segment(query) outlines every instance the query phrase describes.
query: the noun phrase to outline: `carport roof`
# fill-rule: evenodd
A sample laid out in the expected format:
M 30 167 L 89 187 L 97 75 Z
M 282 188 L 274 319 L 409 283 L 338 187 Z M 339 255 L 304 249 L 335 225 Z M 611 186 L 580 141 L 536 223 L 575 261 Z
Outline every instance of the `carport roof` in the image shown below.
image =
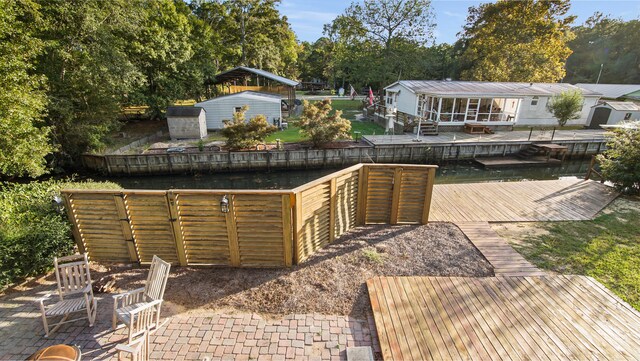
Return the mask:
M 297 86 L 299 82 L 280 76 L 264 70 L 247 67 L 243 66 L 240 66 L 215 75 L 215 79 L 214 84 L 219 84 L 224 83 L 229 81 L 241 79 L 249 75 L 255 75 L 263 77 L 292 87 Z

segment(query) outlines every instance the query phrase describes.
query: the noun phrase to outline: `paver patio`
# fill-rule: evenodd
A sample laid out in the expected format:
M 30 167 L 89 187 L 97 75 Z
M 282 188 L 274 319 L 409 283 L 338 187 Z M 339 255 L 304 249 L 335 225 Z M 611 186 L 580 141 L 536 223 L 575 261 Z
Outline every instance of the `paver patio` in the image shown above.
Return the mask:
M 347 346 L 377 346 L 375 331 L 371 330 L 373 319 L 365 320 L 350 317 L 313 314 L 296 314 L 277 319 L 271 319 L 255 314 L 225 314 L 212 312 L 206 312 L 177 314 L 168 318 L 167 324 L 151 336 L 151 358 L 155 360 L 202 360 L 206 358 L 213 360 L 287 360 L 304 358 L 310 360 L 345 359 Z M 74 344 L 80 347 L 84 359 L 111 360 L 116 359 L 115 344 L 126 342 L 126 329 L 121 328 L 113 332 L 110 328 L 112 305 L 110 295 L 98 296 L 98 316 L 96 324 L 91 329 L 85 320 L 64 325 L 48 339 L 44 338 L 40 315 L 34 301 L 55 287 L 38 286 L 29 291 L 13 293 L 0 297 L 0 360 L 23 360 L 38 349 L 59 343 Z

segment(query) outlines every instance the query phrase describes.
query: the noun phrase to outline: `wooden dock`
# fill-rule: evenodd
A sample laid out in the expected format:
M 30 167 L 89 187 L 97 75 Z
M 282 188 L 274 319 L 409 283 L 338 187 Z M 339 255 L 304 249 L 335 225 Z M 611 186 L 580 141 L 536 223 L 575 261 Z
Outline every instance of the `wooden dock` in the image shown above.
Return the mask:
M 504 157 L 480 158 L 474 159 L 475 162 L 486 168 L 501 168 L 514 167 L 537 166 L 559 166 L 563 163 L 561 160 L 553 158 L 548 159 L 545 157 L 540 156 L 523 159 L 512 156 L 506 156 Z
M 555 276 L 551 277 L 501 277 L 479 278 L 443 277 L 377 277 L 366 281 L 384 360 L 547 360 L 568 359 L 589 360 L 593 359 L 634 360 L 640 359 L 640 313 L 623 302 L 592 278 L 584 276 Z
M 487 222 L 465 223 L 456 223 L 456 224 L 489 262 L 494 268 L 494 272 L 496 276 L 543 276 L 547 274 L 528 262 L 522 255 L 517 252 L 503 239 L 493 230 Z
M 430 216 L 429 221 L 466 222 L 510 222 L 543 221 L 590 220 L 603 208 L 617 197 L 617 193 L 611 188 L 597 182 L 574 179 L 559 179 L 561 180 L 514 182 L 498 182 L 434 185 Z

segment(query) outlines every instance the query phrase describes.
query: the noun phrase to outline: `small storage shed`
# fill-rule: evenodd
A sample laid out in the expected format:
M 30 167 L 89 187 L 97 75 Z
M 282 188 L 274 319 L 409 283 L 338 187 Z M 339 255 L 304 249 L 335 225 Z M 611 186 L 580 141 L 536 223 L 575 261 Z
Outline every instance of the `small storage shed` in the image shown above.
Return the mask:
M 206 125 L 207 129 L 215 130 L 224 128 L 223 120 L 231 120 L 234 112 L 239 111 L 245 104 L 249 108 L 245 115 L 245 119 L 248 120 L 260 114 L 265 115 L 269 123 L 273 124 L 282 118 L 281 103 L 281 96 L 276 94 L 272 94 L 250 91 L 243 91 L 243 92 L 226 95 L 207 100 L 196 104 L 196 106 L 204 108 L 206 112 Z
M 622 102 L 609 101 L 593 106 L 591 109 L 588 120 L 589 128 L 595 129 L 599 129 L 601 125 L 614 125 L 622 121 L 640 120 L 640 106 L 632 102 Z
M 206 116 L 206 112 L 202 107 L 182 106 L 171 106 L 167 108 L 166 114 L 170 137 L 172 139 L 201 139 L 207 137 Z

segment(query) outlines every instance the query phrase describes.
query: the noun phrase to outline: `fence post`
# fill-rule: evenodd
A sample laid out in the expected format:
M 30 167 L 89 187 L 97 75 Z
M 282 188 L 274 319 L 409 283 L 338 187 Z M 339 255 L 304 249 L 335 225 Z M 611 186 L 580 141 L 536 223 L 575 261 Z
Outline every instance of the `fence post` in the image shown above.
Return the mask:
M 402 168 L 397 166 L 394 170 L 393 187 L 392 199 L 390 219 L 390 224 L 398 224 L 398 218 L 399 202 L 401 186 L 402 178 Z
M 124 241 L 126 242 L 131 262 L 140 262 L 137 252 L 135 241 L 131 227 L 129 216 L 125 206 L 124 201 L 125 193 L 120 193 L 118 194 L 114 194 L 113 196 L 121 226 L 122 232 L 125 238 Z
M 291 207 L 292 195 L 290 194 L 283 194 L 282 197 L 282 212 L 283 234 L 284 262 L 286 267 L 290 267 L 293 261 L 292 248 L 292 206 Z
M 72 233 L 77 244 L 79 253 L 86 253 L 84 242 L 79 232 L 76 218 L 72 209 L 70 199 L 71 195 L 69 194 L 63 193 L 62 196 L 64 200 L 67 217 L 72 226 Z
M 188 264 L 183 237 L 179 222 L 179 214 L 177 208 L 177 195 L 172 191 L 166 191 L 166 200 L 168 205 L 170 217 L 171 226 L 173 233 L 177 253 L 180 266 L 187 266 Z
M 335 239 L 335 224 L 336 214 L 335 216 L 336 210 L 336 179 L 335 177 L 330 180 L 330 197 L 329 230 L 329 243 L 332 243 Z
M 298 264 L 300 260 L 299 259 L 300 235 L 303 226 L 302 205 L 302 192 L 299 191 L 294 194 L 295 199 L 294 204 L 293 217 L 294 215 L 293 236 L 293 263 Z
M 234 208 L 235 196 L 233 195 L 228 195 L 229 205 L 229 211 L 225 215 L 229 245 L 229 249 L 231 265 L 235 267 L 240 266 L 240 259 L 238 237 L 237 229 L 235 219 L 235 212 Z
M 368 177 L 369 166 L 362 164 L 359 173 L 358 197 L 357 200 L 357 211 L 356 209 L 357 217 L 357 225 L 361 226 L 365 224 L 366 220 L 366 204 Z
M 422 220 L 421 224 L 427 224 L 429 216 L 432 197 L 433 186 L 435 179 L 436 168 L 429 168 L 427 176 L 427 182 L 423 209 Z

